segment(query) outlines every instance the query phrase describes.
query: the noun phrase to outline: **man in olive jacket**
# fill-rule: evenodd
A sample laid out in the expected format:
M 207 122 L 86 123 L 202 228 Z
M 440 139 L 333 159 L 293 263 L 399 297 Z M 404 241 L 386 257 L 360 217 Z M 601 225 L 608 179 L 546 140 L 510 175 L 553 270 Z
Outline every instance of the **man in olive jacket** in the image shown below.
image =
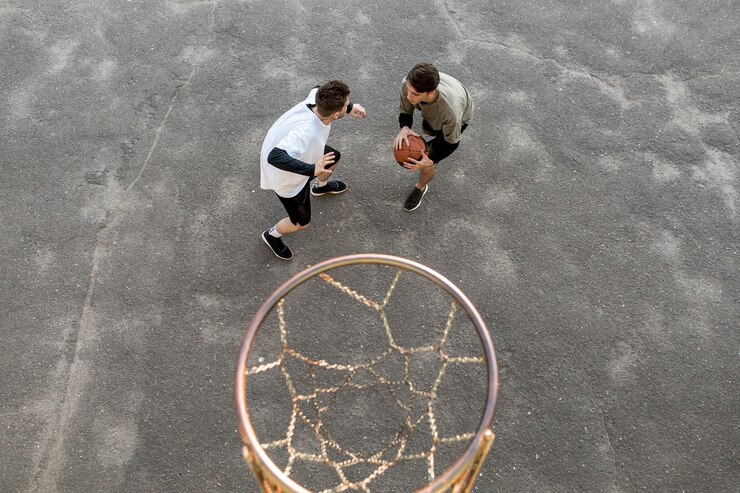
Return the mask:
M 420 110 L 422 117 L 422 126 L 425 133 L 433 137 L 427 144 L 427 149 L 419 160 L 410 159 L 402 165 L 409 170 L 420 170 L 419 179 L 404 204 L 404 210 L 411 211 L 417 209 L 428 189 L 428 184 L 437 172 L 436 164 L 451 155 L 458 147 L 462 134 L 473 117 L 473 102 L 467 89 L 456 78 L 439 72 L 435 66 L 427 62 L 421 62 L 414 66 L 402 82 L 400 93 L 400 106 L 399 123 L 401 128 L 394 142 L 394 149 L 400 149 L 404 141 L 408 146 L 408 135 L 419 135 L 412 130 L 414 110 Z

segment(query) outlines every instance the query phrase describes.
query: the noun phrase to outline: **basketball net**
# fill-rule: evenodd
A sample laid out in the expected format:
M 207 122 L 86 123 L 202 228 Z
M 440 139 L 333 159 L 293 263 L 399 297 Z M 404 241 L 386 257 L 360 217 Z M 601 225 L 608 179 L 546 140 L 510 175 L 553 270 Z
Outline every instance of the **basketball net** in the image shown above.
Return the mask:
M 311 493 L 291 478 L 293 467 L 303 461 L 329 466 L 335 472 L 336 482 L 319 493 L 354 491 L 371 493 L 374 481 L 402 461 L 425 465 L 428 484 L 418 492 L 469 492 L 494 439 L 491 428 L 496 401 L 497 377 L 493 345 L 478 313 L 464 295 L 445 278 L 422 265 L 400 258 L 380 255 L 357 255 L 332 259 L 317 265 L 295 276 L 278 289 L 263 305 L 248 327 L 236 371 L 235 391 L 240 430 L 244 442 L 243 455 L 258 483 L 266 493 Z M 316 276 L 351 299 L 375 311 L 382 323 L 387 343 L 385 350 L 368 361 L 357 364 L 336 363 L 310 357 L 290 346 L 285 313 L 286 295 L 296 286 Z M 403 427 L 384 447 L 369 454 L 362 454 L 348 450 L 330 436 L 322 419 L 331 409 L 331 398 L 348 389 L 362 390 L 371 387 L 386 388 L 404 417 Z M 441 337 L 429 345 L 406 347 L 397 342 L 385 309 L 402 275 L 409 271 L 419 274 L 441 287 L 452 298 Z M 470 365 L 483 366 L 488 372 L 488 390 L 483 418 L 477 431 L 448 436 L 443 435 L 438 428 L 435 407 L 438 390 L 449 368 Z M 259 443 L 251 423 L 247 407 L 246 388 L 250 377 L 268 372 L 280 372 L 290 395 L 292 411 L 287 429 L 282 438 L 266 443 Z M 398 268 L 382 300 L 370 299 L 333 278 L 326 272 L 345 265 L 377 263 Z M 255 334 L 272 308 L 276 308 L 282 350 L 274 361 L 247 367 L 247 357 Z M 451 356 L 446 350 L 449 333 L 461 305 L 478 330 L 486 356 Z M 309 377 L 313 382 L 316 370 L 342 373 L 342 384 L 327 386 L 316 385 L 308 392 L 299 391 L 294 384 L 290 360 L 301 362 L 307 369 Z M 430 389 L 417 389 L 411 379 L 409 358 L 422 353 L 434 355 L 441 364 Z M 435 453 L 440 445 L 470 442 L 465 453 L 439 477 L 435 473 Z M 299 451 L 294 442 L 297 425 L 310 430 L 318 446 L 318 452 Z M 391 380 L 376 368 L 389 357 L 400 357 L 404 363 L 402 377 Z M 408 446 L 414 433 L 427 433 L 432 437 L 425 451 L 409 451 Z M 287 465 L 280 470 L 266 454 L 275 450 L 287 451 Z M 346 471 L 361 466 L 370 472 L 361 479 L 349 479 Z M 413 412 L 409 397 L 426 402 L 425 411 L 417 416 Z

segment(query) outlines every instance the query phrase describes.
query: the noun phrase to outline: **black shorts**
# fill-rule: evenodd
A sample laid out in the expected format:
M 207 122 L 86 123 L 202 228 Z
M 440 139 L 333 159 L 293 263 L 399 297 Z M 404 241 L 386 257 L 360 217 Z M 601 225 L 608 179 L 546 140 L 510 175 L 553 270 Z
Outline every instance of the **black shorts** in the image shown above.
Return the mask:
M 442 130 L 437 130 L 432 128 L 430 124 L 426 120 L 422 120 L 422 126 L 425 132 L 432 136 L 439 136 L 443 135 Z M 463 133 L 468 126 L 468 123 L 463 123 L 461 127 L 461 133 Z
M 306 226 L 310 223 L 311 217 L 310 190 L 311 182 L 314 178 L 310 178 L 298 194 L 289 198 L 278 196 L 290 219 L 294 225 Z
M 434 129 L 430 125 L 426 120 L 422 120 L 422 127 L 426 133 L 435 137 L 428 142 L 428 156 L 436 163 L 448 157 L 456 150 L 459 145 L 459 142 L 452 144 L 448 143 L 444 138 L 443 131 Z M 466 122 L 461 127 L 461 134 L 464 132 L 468 125 Z
M 311 217 L 310 191 L 311 183 L 315 177 L 311 177 L 297 195 L 289 198 L 278 196 L 285 209 L 288 214 L 289 218 L 294 225 L 306 226 L 310 223 Z M 335 162 L 327 168 L 331 169 L 337 164 L 341 156 L 338 151 L 329 146 L 324 145 L 324 154 L 331 152 L 335 152 Z

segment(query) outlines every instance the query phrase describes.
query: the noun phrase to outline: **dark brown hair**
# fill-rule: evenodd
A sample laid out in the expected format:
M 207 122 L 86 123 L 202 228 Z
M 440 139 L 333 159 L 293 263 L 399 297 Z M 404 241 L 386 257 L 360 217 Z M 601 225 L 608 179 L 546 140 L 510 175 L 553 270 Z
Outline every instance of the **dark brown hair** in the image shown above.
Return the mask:
M 407 82 L 418 92 L 423 93 L 429 92 L 435 90 L 439 84 L 440 79 L 438 70 L 435 66 L 428 62 L 419 62 L 409 72 L 406 78 Z
M 320 87 L 316 95 L 316 104 L 318 113 L 323 117 L 329 117 L 334 113 L 342 109 L 350 94 L 350 90 L 347 84 L 339 80 L 330 80 Z

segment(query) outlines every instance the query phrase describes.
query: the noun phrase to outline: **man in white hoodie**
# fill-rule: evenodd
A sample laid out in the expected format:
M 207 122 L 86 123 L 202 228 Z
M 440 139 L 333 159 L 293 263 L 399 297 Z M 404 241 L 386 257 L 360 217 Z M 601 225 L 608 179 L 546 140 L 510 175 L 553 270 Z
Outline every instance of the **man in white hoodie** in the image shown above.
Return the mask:
M 261 151 L 261 188 L 274 191 L 289 215 L 262 233 L 262 239 L 277 257 L 284 260 L 290 260 L 294 254 L 283 242 L 281 236 L 305 229 L 311 221 L 310 195 L 339 194 L 347 190 L 347 184 L 339 180 L 329 181 L 330 174 L 335 170 L 341 154 L 326 144 L 331 127 L 331 123 L 347 114 L 357 118 L 367 117 L 362 105 L 349 103 L 350 90 L 346 83 L 338 80 L 332 80 L 313 88 L 306 99 L 286 112 L 272 125 L 265 138 Z M 316 183 L 311 185 L 315 177 Z

